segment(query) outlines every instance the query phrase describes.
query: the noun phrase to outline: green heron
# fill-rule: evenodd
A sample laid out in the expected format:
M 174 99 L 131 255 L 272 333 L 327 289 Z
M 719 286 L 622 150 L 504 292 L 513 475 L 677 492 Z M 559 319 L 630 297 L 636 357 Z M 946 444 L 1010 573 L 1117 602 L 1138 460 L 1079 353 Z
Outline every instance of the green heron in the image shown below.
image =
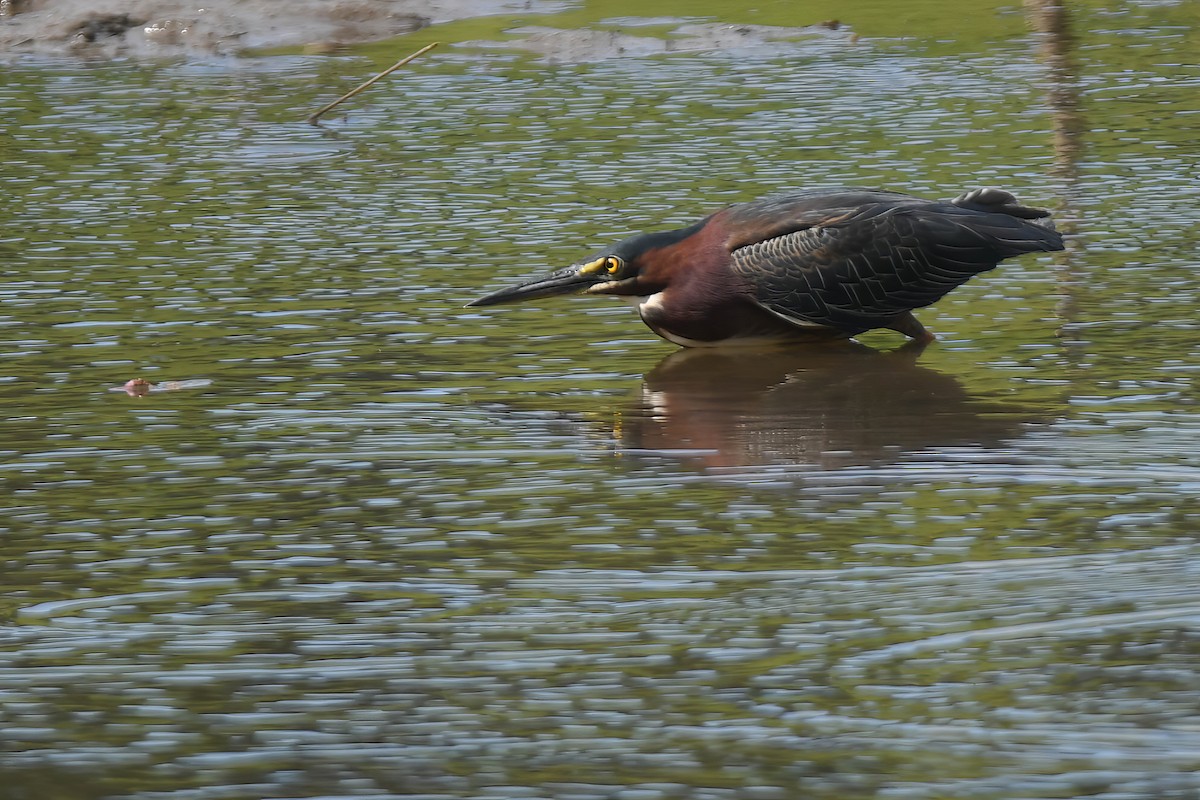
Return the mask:
M 581 291 L 622 297 L 635 303 L 644 322 L 657 334 L 674 343 L 689 346 L 844 339 L 874 329 L 890 329 L 922 342 L 934 339 L 911 311 L 931 304 L 978 273 L 993 269 L 1001 260 L 1029 252 L 1063 250 L 1062 238 L 1050 224 L 1048 211 L 1019 205 L 1011 193 L 993 188 L 976 189 L 947 202 L 926 200 L 894 192 L 852 188 L 798 192 L 730 206 L 683 229 L 633 235 L 570 267 L 530 279 L 474 300 L 468 306 L 485 306 Z

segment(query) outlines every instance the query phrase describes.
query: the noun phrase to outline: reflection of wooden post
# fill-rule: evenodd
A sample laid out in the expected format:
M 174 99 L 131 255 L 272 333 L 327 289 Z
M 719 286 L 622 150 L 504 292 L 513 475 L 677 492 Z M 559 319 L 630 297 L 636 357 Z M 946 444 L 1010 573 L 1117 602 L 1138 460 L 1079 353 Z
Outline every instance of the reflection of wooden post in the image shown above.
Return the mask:
M 1055 174 L 1071 184 L 1077 176 L 1077 162 L 1081 147 L 1080 137 L 1085 125 L 1079 109 L 1079 88 L 1075 68 L 1070 51 L 1074 42 L 1070 33 L 1068 15 L 1063 0 L 1025 0 L 1032 27 L 1039 35 L 1039 58 L 1047 65 L 1050 88 L 1047 99 L 1052 113 L 1053 141 L 1055 156 Z
M 1062 201 L 1057 209 L 1058 226 L 1063 232 L 1071 233 L 1078 213 L 1075 198 L 1078 181 L 1078 162 L 1082 149 L 1082 138 L 1085 122 L 1079 107 L 1079 86 L 1076 66 L 1071 56 L 1073 43 L 1065 0 L 1024 0 L 1031 27 L 1039 36 L 1038 56 L 1047 68 L 1048 91 L 1047 100 L 1051 114 L 1054 166 L 1050 174 L 1059 179 Z M 1057 310 L 1063 323 L 1068 324 L 1075 319 L 1078 306 L 1073 290 L 1077 277 L 1071 267 L 1072 252 L 1083 248 L 1078 239 L 1071 238 L 1067 243 L 1067 250 L 1055 257 L 1059 267 L 1057 275 L 1061 299 Z

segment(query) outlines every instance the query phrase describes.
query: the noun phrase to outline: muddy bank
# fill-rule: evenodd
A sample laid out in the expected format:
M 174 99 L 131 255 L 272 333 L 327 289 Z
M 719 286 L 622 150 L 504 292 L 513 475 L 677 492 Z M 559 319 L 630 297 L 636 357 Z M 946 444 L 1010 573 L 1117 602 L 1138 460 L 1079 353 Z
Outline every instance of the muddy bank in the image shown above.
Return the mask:
M 168 57 L 192 55 L 236 55 L 248 49 L 311 45 L 318 48 L 376 40 L 411 32 L 429 25 L 475 16 L 549 12 L 563 8 L 565 3 L 536 0 L 193 0 L 187 3 L 176 0 L 0 0 L 0 57 L 27 54 L 70 55 L 97 57 Z
M 0 59 L 25 54 L 66 55 L 90 58 L 160 58 L 237 55 L 253 50 L 280 47 L 303 47 L 314 53 L 335 52 L 341 46 L 388 38 L 440 23 L 476 16 L 550 14 L 572 7 L 568 0 L 190 0 L 0 0 Z M 835 21 L 814 21 L 814 26 L 790 28 L 693 22 L 659 18 L 622 19 L 620 25 L 570 30 L 528 25 L 510 30 L 502 41 L 470 42 L 466 44 L 524 49 L 552 62 L 580 62 L 612 57 L 657 55 L 661 53 L 787 46 L 797 40 L 853 41 L 853 34 Z M 652 24 L 657 31 L 639 29 Z
M 575 63 L 621 57 L 642 57 L 663 54 L 721 50 L 726 51 L 760 50 L 766 47 L 786 48 L 798 41 L 852 43 L 858 38 L 838 22 L 832 20 L 806 27 L 783 27 L 718 23 L 680 23 L 663 35 L 639 34 L 634 26 L 622 30 L 589 28 L 572 30 L 533 26 L 515 28 L 507 32 L 512 37 L 500 42 L 470 42 L 476 46 L 501 46 L 531 51 L 551 63 Z

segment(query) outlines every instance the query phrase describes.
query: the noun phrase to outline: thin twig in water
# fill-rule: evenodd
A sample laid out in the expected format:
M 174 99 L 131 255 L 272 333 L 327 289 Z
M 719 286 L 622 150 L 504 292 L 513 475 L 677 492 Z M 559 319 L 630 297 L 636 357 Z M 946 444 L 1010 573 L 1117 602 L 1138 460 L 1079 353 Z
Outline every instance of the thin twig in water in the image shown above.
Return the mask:
M 346 100 L 355 96 L 386 76 L 437 46 L 441 42 L 433 42 L 401 60 L 392 66 L 312 114 L 306 120 L 311 124 L 316 125 L 320 117 Z

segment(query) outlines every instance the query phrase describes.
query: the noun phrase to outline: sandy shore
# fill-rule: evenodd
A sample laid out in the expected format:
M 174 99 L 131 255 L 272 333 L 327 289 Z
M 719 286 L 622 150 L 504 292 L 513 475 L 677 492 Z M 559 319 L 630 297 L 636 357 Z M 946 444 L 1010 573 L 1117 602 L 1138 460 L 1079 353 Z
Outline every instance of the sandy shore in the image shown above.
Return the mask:
M 539 0 L 160 0 L 0 0 L 0 57 L 27 54 L 68 55 L 99 57 L 170 57 L 192 55 L 235 55 L 247 49 L 310 45 L 317 49 L 380 39 L 407 33 L 436 23 L 476 16 L 553 11 L 564 4 Z

